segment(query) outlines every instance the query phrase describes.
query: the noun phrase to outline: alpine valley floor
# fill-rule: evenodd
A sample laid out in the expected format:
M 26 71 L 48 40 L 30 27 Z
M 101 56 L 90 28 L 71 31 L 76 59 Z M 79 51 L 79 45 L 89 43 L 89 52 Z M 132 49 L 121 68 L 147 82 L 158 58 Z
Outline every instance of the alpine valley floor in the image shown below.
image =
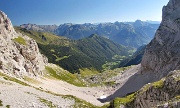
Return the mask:
M 112 94 L 124 84 L 128 79 L 130 77 L 136 73 L 137 73 L 140 66 L 136 65 L 138 66 L 133 66 L 132 68 L 128 69 L 122 73 L 121 72 L 115 76 L 111 77 L 112 78 L 107 79 L 119 83 L 115 86 L 109 87 L 105 86 L 95 87 L 78 87 L 61 80 L 57 80 L 57 79 L 40 76 L 30 80 L 23 80 L 19 79 L 20 81 L 25 83 L 16 84 L 17 80 L 12 80 L 10 81 L 8 77 L 4 75 L 4 74 L 0 76 L 0 87 L 1 85 L 0 92 L 0 99 L 2 102 L 3 106 L 9 105 L 14 108 L 20 108 L 29 107 L 27 108 L 36 107 L 42 107 L 44 108 L 49 106 L 60 107 L 73 107 L 77 104 L 75 100 L 76 100 L 75 97 L 86 101 L 98 107 L 99 107 L 109 103 L 108 102 L 104 103 L 102 103 L 97 99 L 103 96 L 108 96 Z M 51 64 L 47 64 L 50 66 L 56 68 L 56 65 Z M 24 86 L 24 84 L 26 85 L 28 86 Z

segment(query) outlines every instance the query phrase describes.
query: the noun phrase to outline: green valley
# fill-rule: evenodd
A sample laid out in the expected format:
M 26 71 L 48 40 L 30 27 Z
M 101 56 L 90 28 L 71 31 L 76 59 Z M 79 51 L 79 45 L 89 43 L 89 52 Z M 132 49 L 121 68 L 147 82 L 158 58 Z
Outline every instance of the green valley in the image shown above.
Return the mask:
M 48 57 L 49 62 L 54 63 L 71 72 L 72 73 L 79 73 L 81 68 L 94 68 L 94 69 L 99 71 L 108 69 L 112 69 L 114 67 L 118 67 L 118 64 L 125 58 L 132 54 L 132 52 L 133 48 L 123 46 L 116 43 L 106 38 L 93 34 L 89 37 L 78 40 L 73 40 L 63 37 L 54 35 L 50 33 L 42 32 L 37 32 L 29 30 L 24 29 L 16 26 L 15 30 L 27 35 L 32 38 L 35 39 L 38 44 L 39 48 L 41 52 L 42 53 Z

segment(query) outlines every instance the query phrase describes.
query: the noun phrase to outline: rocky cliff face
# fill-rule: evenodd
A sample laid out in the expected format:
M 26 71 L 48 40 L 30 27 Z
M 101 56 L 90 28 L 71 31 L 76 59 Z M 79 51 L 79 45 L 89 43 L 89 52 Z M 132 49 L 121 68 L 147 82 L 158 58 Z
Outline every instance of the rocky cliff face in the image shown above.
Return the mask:
M 133 104 L 132 103 L 127 107 L 138 108 L 145 108 L 158 107 L 162 108 L 163 105 L 166 104 L 165 106 L 168 107 L 171 100 L 174 102 L 173 98 L 177 97 L 179 102 L 180 89 L 179 86 L 179 78 L 180 71 L 175 72 L 174 75 L 170 76 L 164 81 L 158 81 L 159 80 L 165 77 L 172 71 L 176 70 L 180 70 L 180 0 L 170 0 L 167 6 L 164 6 L 163 9 L 162 21 L 159 28 L 158 29 L 153 40 L 147 45 L 141 64 L 141 68 L 140 68 L 138 73 L 128 79 L 128 80 L 119 90 L 114 93 L 115 96 L 122 97 L 129 93 L 131 93 L 136 92 L 137 94 L 135 98 L 135 100 Z M 159 87 L 149 86 L 151 87 L 144 86 L 146 87 L 144 91 L 137 91 L 141 88 L 146 84 L 151 83 L 157 81 L 159 82 L 155 82 L 155 86 L 159 86 L 160 83 L 160 89 Z M 175 103 L 172 108 L 179 108 L 179 103 Z M 112 96 L 108 97 L 111 98 Z
M 18 33 L 16 33 L 13 27 L 11 22 L 7 16 L 4 12 L 0 11 L 0 71 L 2 71 L 6 73 L 14 74 L 18 76 L 25 75 L 23 74 L 32 75 L 36 75 L 40 74 L 44 67 L 47 62 L 47 58 L 40 54 L 37 44 L 34 40 L 22 34 Z
M 150 71 L 156 73 L 158 78 L 158 79 L 163 77 L 168 74 L 169 71 L 177 69 L 180 69 L 180 26 L 180 1 L 178 0 L 170 0 L 168 4 L 168 5 L 163 7 L 163 15 L 161 24 L 155 35 L 155 37 L 146 48 L 146 50 L 141 63 L 142 67 L 142 72 Z

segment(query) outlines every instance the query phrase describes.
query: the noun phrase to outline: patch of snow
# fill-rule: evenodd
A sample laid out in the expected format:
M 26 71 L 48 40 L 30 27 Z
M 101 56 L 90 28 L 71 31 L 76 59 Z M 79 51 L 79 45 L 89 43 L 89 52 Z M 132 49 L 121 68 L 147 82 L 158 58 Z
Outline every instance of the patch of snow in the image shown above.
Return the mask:
M 100 95 L 100 99 L 104 99 L 108 97 L 106 95 L 102 95 L 101 97 Z

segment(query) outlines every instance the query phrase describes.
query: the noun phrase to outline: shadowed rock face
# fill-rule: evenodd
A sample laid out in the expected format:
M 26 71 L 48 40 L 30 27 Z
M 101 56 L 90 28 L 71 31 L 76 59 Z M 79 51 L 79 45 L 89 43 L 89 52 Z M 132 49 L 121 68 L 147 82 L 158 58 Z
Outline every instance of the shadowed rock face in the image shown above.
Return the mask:
M 7 16 L 4 12 L 0 11 L 0 71 L 13 74 L 18 75 L 18 76 L 26 74 L 31 75 L 36 75 L 41 72 L 44 68 L 44 66 L 47 62 L 47 59 L 40 54 L 37 44 L 34 40 L 22 34 L 18 33 L 16 33 L 13 27 L 11 22 Z M 22 42 L 23 40 L 23 44 Z
M 163 9 L 162 21 L 159 28 L 156 33 L 155 36 L 155 38 L 147 45 L 146 50 L 141 63 L 142 67 L 142 71 L 146 72 L 148 70 L 153 72 L 156 73 L 158 78 L 161 78 L 165 76 L 170 71 L 176 69 L 180 69 L 180 1 L 178 0 L 170 0 L 167 6 L 164 6 Z

